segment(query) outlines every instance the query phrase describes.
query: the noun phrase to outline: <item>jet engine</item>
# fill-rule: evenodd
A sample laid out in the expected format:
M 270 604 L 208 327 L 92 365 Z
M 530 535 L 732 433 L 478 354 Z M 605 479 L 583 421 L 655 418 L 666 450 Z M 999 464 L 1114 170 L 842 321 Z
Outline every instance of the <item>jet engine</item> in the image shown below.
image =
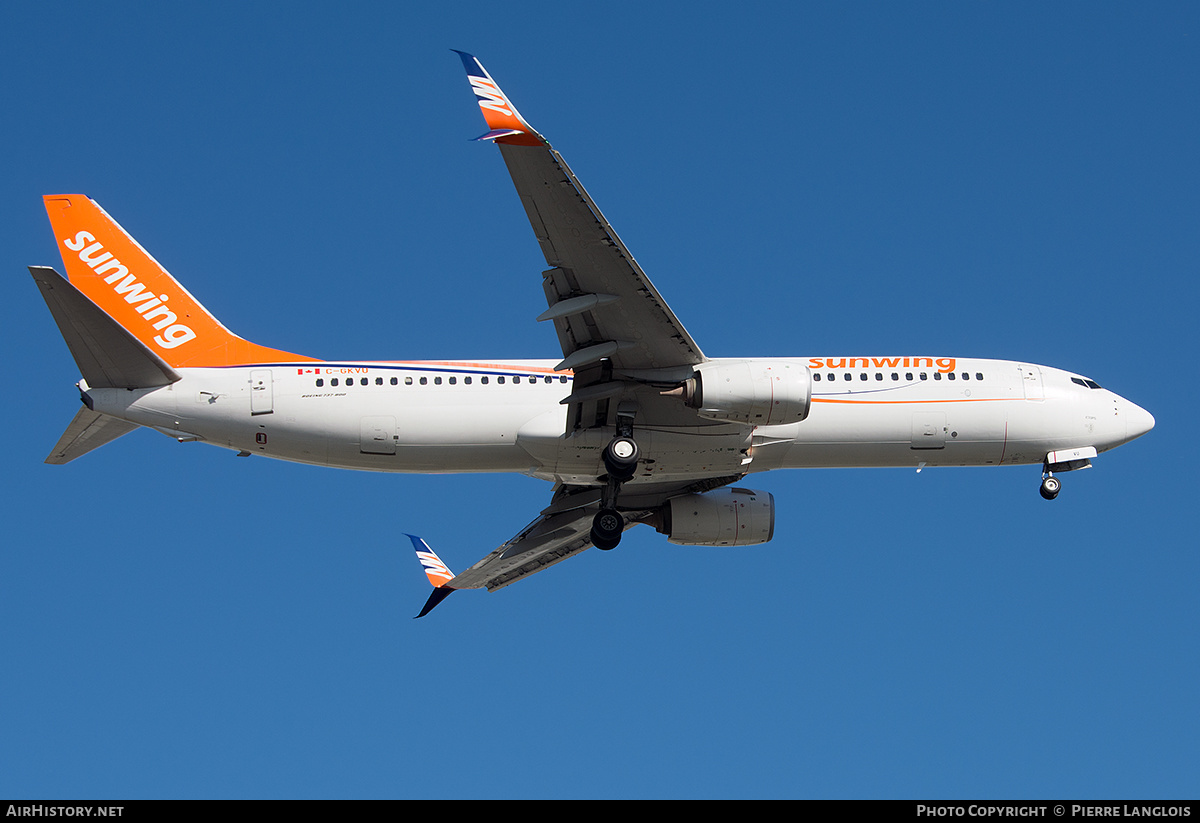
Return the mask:
M 801 361 L 778 359 L 752 359 L 748 360 L 713 360 L 698 365 L 693 374 L 675 393 L 681 394 L 688 405 L 697 409 L 697 415 L 708 419 L 735 422 L 758 426 L 787 424 L 802 421 L 808 416 L 811 403 L 811 381 L 808 366 Z
M 690 494 L 670 499 L 664 506 L 656 527 L 659 532 L 668 536 L 669 542 L 682 545 L 737 546 L 760 544 L 772 540 L 774 524 L 774 503 L 772 494 L 743 488 L 724 488 L 701 494 Z

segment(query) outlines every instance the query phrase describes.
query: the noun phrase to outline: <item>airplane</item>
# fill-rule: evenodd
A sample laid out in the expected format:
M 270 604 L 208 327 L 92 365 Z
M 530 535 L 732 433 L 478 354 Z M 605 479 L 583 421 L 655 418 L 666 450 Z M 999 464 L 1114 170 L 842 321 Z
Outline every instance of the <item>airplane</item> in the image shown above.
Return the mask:
M 1025 362 L 926 355 L 721 358 L 705 356 L 557 151 L 524 119 L 474 55 L 458 52 L 488 129 L 478 140 L 498 146 L 547 264 L 540 277 L 548 308 L 536 318 L 554 328 L 563 355 L 547 360 L 329 361 L 257 345 L 231 333 L 95 202 L 83 195 L 49 195 L 43 199 L 67 275 L 41 266 L 29 267 L 83 377 L 77 384 L 83 404 L 45 462 L 63 465 L 141 426 L 184 442 L 204 442 L 248 455 L 358 470 L 414 473 L 511 472 L 552 481 L 550 502 L 529 525 L 463 572 L 454 575 L 421 537 L 409 536 L 434 589 L 419 618 L 457 589 L 500 589 L 590 548 L 614 549 L 627 528 L 647 523 L 675 544 L 735 547 L 765 543 L 774 535 L 775 503 L 772 494 L 742 486 L 747 476 L 783 468 L 1042 465 L 1041 497 L 1058 497 L 1061 472 L 1088 468 L 1097 455 L 1149 432 L 1153 415 L 1081 374 Z

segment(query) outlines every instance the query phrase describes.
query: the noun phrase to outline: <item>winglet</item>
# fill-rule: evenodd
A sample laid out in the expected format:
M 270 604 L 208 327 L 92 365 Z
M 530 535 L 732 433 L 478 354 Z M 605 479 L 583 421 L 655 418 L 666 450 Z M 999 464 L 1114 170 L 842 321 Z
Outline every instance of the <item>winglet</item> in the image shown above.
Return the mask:
M 456 590 L 447 584 L 453 580 L 454 575 L 423 539 L 415 535 L 407 534 L 413 544 L 418 559 L 425 571 L 430 582 L 434 586 L 434 590 L 423 608 L 416 618 L 422 617 L 426 615 L 443 600 Z
M 492 141 L 510 145 L 541 146 L 545 143 L 539 134 L 526 122 L 476 57 L 462 51 L 454 50 L 461 58 L 469 80 L 487 124 L 489 131 L 475 139 Z

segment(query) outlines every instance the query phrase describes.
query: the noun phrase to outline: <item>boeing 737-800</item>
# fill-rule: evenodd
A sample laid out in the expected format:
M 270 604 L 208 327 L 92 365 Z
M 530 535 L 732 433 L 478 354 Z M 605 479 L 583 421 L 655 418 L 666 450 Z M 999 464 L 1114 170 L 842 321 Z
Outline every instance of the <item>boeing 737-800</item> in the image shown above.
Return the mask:
M 551 501 L 527 527 L 465 571 L 455 576 L 420 537 L 411 539 L 435 589 L 421 616 L 452 591 L 465 588 L 499 589 L 591 547 L 614 549 L 626 528 L 645 522 L 681 545 L 745 546 L 771 540 L 776 512 L 773 495 L 740 486 L 745 476 L 782 468 L 1042 465 L 1041 496 L 1057 497 L 1060 472 L 1088 467 L 1097 455 L 1150 431 L 1152 415 L 1082 375 L 1030 363 L 916 355 L 722 359 L 706 357 L 631 255 L 557 151 L 525 121 L 475 57 L 459 52 L 489 130 L 479 138 L 498 145 L 548 265 L 541 278 L 548 307 L 537 319 L 554 327 L 563 356 L 546 361 L 326 361 L 252 344 L 230 332 L 91 199 L 78 194 L 43 198 L 68 277 L 46 266 L 30 268 L 82 374 L 79 387 L 83 405 L 46 462 L 62 464 L 143 425 L 181 441 L 202 441 L 251 455 L 344 468 L 391 472 L 519 472 L 553 482 Z

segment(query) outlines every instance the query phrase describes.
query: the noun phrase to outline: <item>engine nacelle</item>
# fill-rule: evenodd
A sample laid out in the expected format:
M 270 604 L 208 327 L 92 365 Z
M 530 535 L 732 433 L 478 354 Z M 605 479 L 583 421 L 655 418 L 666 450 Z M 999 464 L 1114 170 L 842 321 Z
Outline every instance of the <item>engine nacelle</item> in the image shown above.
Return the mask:
M 801 360 L 771 359 L 725 360 L 710 361 L 697 366 L 692 378 L 686 382 L 683 393 L 686 402 L 697 410 L 698 415 L 707 419 L 735 422 L 758 426 L 787 424 L 802 421 L 807 417 L 811 403 L 811 380 L 808 366 Z
M 772 494 L 743 488 L 722 488 L 702 494 L 691 494 L 669 499 L 663 508 L 663 515 L 657 526 L 659 532 L 667 535 L 669 542 L 682 545 L 737 546 L 760 544 L 772 540 L 774 524 L 774 503 Z

